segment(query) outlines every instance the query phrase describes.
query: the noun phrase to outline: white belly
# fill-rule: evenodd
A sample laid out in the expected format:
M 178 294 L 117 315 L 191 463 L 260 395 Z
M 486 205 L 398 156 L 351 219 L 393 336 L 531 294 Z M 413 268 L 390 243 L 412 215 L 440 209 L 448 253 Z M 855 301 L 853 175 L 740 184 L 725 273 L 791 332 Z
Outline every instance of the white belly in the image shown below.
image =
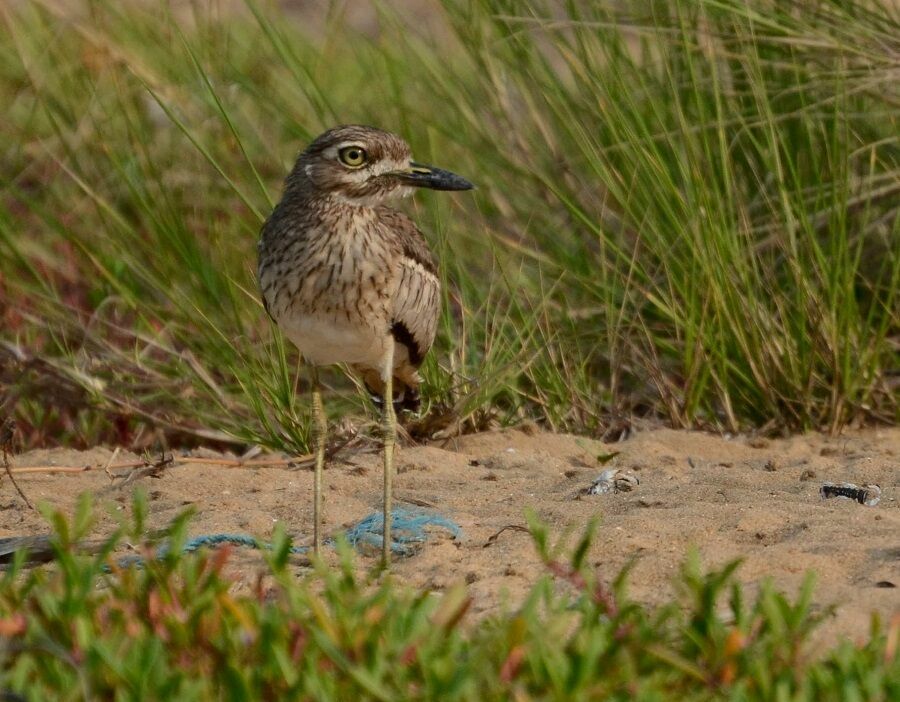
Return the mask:
M 359 364 L 378 369 L 382 368 L 391 338 L 388 333 L 380 333 L 371 327 L 350 323 L 343 319 L 331 317 L 302 316 L 286 320 L 279 320 L 279 325 L 285 334 L 298 348 L 305 361 L 317 365 L 327 365 L 339 363 Z

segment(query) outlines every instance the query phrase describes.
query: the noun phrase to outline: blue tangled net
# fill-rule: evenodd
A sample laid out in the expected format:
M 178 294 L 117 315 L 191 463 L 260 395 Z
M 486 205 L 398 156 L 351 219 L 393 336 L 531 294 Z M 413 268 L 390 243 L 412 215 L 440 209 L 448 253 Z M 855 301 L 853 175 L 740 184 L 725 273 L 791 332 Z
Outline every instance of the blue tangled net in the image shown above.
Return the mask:
M 398 508 L 391 511 L 392 540 L 391 549 L 393 553 L 403 556 L 412 554 L 416 549 L 416 545 L 425 542 L 427 538 L 426 527 L 438 527 L 450 532 L 455 539 L 461 535 L 461 528 L 450 519 L 441 515 L 421 510 Z M 345 532 L 345 536 L 350 544 L 358 548 L 362 546 L 372 546 L 381 547 L 384 522 L 384 515 L 380 512 L 369 515 Z
M 452 520 L 441 515 L 425 511 L 402 508 L 395 508 L 392 512 L 392 538 L 391 549 L 393 553 L 403 557 L 411 555 L 416 552 L 418 546 L 427 540 L 426 527 L 437 527 L 450 532 L 455 539 L 461 535 L 461 528 Z M 203 548 L 213 548 L 224 544 L 228 544 L 262 550 L 271 549 L 271 544 L 256 539 L 250 535 L 222 533 L 192 537 L 182 548 L 182 553 L 191 553 Z M 375 513 L 366 517 L 347 529 L 344 535 L 349 544 L 357 548 L 370 547 L 381 547 L 384 521 L 383 513 Z M 119 565 L 123 567 L 139 566 L 144 562 L 140 556 L 130 556 L 120 559 Z M 304 554 L 312 550 L 307 546 L 292 546 L 289 552 L 293 554 Z M 159 555 L 164 555 L 168 548 L 164 544 L 158 551 Z M 336 539 L 326 539 L 325 544 L 333 545 Z

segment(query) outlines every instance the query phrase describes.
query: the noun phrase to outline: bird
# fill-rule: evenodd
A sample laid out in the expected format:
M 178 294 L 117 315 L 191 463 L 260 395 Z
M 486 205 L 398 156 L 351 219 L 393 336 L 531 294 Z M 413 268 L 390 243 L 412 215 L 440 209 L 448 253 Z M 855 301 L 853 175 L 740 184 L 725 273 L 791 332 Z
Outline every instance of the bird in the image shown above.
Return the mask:
M 285 180 L 282 197 L 262 226 L 258 247 L 258 281 L 265 309 L 282 333 L 297 347 L 305 364 L 310 367 L 312 416 L 311 430 L 315 453 L 313 489 L 314 552 L 319 553 L 322 543 L 322 486 L 327 428 L 319 378 L 319 367 L 346 363 L 360 378 L 382 411 L 383 457 L 383 564 L 389 566 L 391 553 L 391 510 L 393 463 L 398 410 L 418 411 L 420 378 L 418 369 L 433 343 L 441 310 L 441 287 L 436 258 L 414 220 L 386 203 L 422 188 L 445 191 L 473 190 L 474 184 L 453 172 L 413 161 L 409 145 L 400 136 L 368 125 L 335 126 L 315 138 L 300 154 Z

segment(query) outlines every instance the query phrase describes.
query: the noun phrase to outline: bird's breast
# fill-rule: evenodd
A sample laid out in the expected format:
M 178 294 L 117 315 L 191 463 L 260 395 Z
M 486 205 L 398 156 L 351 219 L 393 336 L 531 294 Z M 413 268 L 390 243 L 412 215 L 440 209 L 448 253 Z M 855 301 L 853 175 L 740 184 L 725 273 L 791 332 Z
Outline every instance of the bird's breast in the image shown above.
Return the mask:
M 389 335 L 391 302 L 397 284 L 396 263 L 382 240 L 362 222 L 338 222 L 336 226 L 326 230 L 308 231 L 302 235 L 261 247 L 259 271 L 260 284 L 269 314 L 312 363 L 366 363 L 372 355 L 384 353 L 380 346 Z

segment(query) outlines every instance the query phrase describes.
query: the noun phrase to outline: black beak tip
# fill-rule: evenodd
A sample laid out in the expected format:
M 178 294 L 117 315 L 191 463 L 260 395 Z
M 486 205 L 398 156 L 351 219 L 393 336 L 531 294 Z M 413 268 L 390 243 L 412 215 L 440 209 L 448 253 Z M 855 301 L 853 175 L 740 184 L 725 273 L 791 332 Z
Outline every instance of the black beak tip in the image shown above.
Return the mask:
M 471 190 L 475 188 L 474 184 L 462 177 L 451 172 L 440 169 L 433 169 L 431 181 L 428 185 L 434 189 L 449 191 L 462 191 Z
M 448 188 L 450 190 L 462 191 L 473 190 L 477 187 L 472 183 L 464 178 L 454 175 L 452 187 Z

